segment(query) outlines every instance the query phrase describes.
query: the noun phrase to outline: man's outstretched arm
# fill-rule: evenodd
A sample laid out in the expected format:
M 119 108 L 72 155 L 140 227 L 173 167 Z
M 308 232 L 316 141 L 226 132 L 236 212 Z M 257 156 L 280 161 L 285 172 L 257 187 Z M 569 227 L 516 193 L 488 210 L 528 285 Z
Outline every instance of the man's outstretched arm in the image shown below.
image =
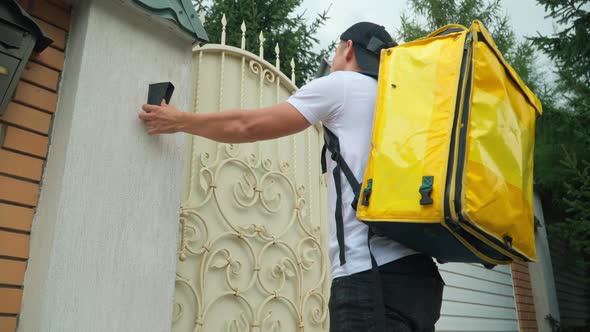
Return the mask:
M 139 118 L 144 122 L 149 135 L 182 132 L 187 133 L 226 143 L 241 143 L 272 139 L 297 133 L 307 128 L 311 125 L 294 106 L 286 102 L 255 110 L 230 110 L 214 113 L 198 114 L 181 112 L 172 105 L 162 102 L 161 106 L 149 105 L 143 105 Z

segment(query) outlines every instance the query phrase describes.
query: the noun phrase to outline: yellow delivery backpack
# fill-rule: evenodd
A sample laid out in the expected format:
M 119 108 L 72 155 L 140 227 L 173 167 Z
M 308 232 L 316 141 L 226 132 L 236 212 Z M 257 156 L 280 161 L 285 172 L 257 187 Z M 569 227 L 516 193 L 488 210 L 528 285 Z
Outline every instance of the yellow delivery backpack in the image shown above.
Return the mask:
M 336 162 L 335 181 L 339 183 L 341 170 L 357 195 L 357 218 L 366 223 L 375 234 L 385 236 L 445 262 L 472 262 L 491 266 L 510 263 L 515 260 L 535 261 L 533 186 L 533 156 L 536 117 L 543 112 L 540 102 L 499 52 L 490 34 L 478 20 L 468 29 L 459 25 L 446 26 L 424 38 L 382 51 L 370 154 L 362 181 L 358 183 L 339 154 L 337 138 L 325 128 L 326 145 Z
M 536 117 L 543 112 L 540 102 L 499 52 L 490 34 L 478 20 L 468 29 L 459 25 L 446 26 L 424 38 L 382 51 L 371 149 L 361 188 L 356 217 L 371 226 L 379 233 L 445 262 L 477 262 L 485 265 L 508 264 L 514 260 L 535 261 L 533 186 L 533 157 Z

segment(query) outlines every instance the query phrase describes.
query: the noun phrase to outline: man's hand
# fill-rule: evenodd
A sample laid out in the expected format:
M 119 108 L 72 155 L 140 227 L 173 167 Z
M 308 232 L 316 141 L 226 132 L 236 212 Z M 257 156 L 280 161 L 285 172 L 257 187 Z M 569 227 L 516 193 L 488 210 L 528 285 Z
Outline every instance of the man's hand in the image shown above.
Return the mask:
M 143 111 L 139 111 L 139 117 L 143 122 L 147 129 L 147 133 L 150 135 L 161 134 L 169 134 L 181 131 L 183 112 L 180 111 L 172 105 L 168 105 L 163 99 L 160 106 L 146 104 L 142 106 Z

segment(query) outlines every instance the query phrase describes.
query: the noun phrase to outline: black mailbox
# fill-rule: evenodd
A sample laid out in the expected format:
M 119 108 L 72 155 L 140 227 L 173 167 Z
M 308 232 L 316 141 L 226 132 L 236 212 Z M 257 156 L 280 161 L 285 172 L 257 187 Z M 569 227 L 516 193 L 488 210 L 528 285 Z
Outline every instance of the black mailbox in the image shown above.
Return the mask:
M 12 98 L 17 84 L 24 68 L 33 50 L 40 52 L 52 43 L 52 39 L 48 38 L 38 25 L 34 21 L 18 4 L 15 0 L 0 0 L 0 117 L 4 112 L 6 107 Z

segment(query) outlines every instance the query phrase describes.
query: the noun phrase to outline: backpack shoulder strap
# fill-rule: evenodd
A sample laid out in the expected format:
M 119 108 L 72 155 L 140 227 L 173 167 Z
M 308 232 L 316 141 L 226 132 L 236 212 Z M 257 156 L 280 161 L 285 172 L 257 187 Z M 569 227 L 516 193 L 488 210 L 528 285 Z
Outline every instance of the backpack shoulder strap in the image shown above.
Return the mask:
M 326 173 L 327 169 L 325 157 L 326 148 L 331 154 L 331 159 L 334 160 L 341 169 L 350 185 L 353 190 L 355 197 L 353 204 L 353 209 L 354 207 L 356 211 L 356 204 L 358 201 L 361 185 L 357 180 L 351 169 L 341 155 L 340 150 L 339 140 L 337 136 L 327 128 L 324 125 L 324 146 L 322 149 L 322 172 Z
M 371 249 L 371 240 L 375 234 L 372 227 L 369 225 L 367 243 L 371 260 L 372 289 L 373 295 L 373 307 L 374 319 L 376 323 L 377 331 L 386 331 L 386 310 L 384 300 L 382 283 L 381 282 L 381 277 L 379 267 Z
M 322 165 L 322 172 L 327 172 L 326 157 L 326 152 L 331 151 L 331 159 L 336 162 L 336 166 L 333 171 L 333 175 L 336 192 L 336 205 L 334 213 L 335 214 L 336 232 L 339 248 L 339 253 L 340 265 L 344 265 L 346 262 L 345 257 L 344 232 L 342 202 L 342 189 L 341 172 L 343 173 L 353 190 L 354 194 L 354 200 L 351 205 L 355 209 L 358 201 L 358 197 L 360 190 L 360 183 L 358 183 L 354 175 L 340 154 L 340 147 L 338 137 L 324 126 L 324 145 L 322 149 L 322 157 L 321 161 Z

